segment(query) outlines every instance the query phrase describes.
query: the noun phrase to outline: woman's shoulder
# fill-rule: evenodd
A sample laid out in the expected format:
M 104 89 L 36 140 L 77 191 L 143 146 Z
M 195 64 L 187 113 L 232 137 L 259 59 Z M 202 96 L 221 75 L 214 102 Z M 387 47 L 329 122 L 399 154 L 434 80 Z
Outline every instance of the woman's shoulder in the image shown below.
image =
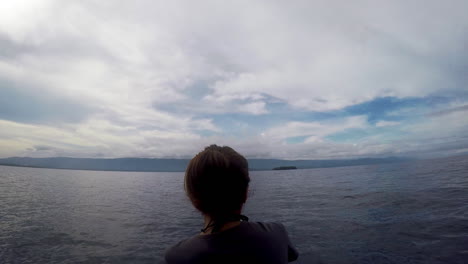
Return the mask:
M 182 240 L 167 250 L 170 251 L 177 251 L 180 249 L 184 249 L 196 247 L 202 247 L 207 246 L 201 241 L 210 241 L 222 239 L 227 239 L 233 236 L 237 236 L 243 234 L 273 233 L 274 234 L 285 234 L 285 228 L 283 224 L 276 222 L 240 222 L 242 223 L 238 226 L 219 233 L 206 235 L 195 235 L 189 238 Z
M 288 234 L 283 224 L 278 222 L 249 222 L 244 229 L 244 234 L 250 237 L 258 239 L 262 238 L 267 240 L 271 240 L 286 241 L 288 238 Z
M 285 228 L 283 224 L 278 222 L 248 222 L 248 226 L 253 229 L 255 229 L 259 231 L 270 232 L 284 232 L 285 230 Z
M 277 222 L 242 222 L 239 226 L 219 233 L 208 235 L 197 235 L 181 241 L 167 250 L 165 255 L 167 263 L 197 263 L 194 260 L 201 258 L 221 249 L 222 252 L 239 252 L 239 254 L 247 252 L 256 252 L 260 254 L 268 255 L 267 252 L 281 252 L 281 248 L 286 248 L 288 239 L 286 230 L 282 224 Z M 267 247 L 273 247 L 271 250 Z
M 207 247 L 204 242 L 199 235 L 191 237 L 187 239 L 182 240 L 174 245 L 167 249 L 165 253 L 165 258 L 167 263 L 192 263 L 194 258 L 201 252 L 206 251 Z

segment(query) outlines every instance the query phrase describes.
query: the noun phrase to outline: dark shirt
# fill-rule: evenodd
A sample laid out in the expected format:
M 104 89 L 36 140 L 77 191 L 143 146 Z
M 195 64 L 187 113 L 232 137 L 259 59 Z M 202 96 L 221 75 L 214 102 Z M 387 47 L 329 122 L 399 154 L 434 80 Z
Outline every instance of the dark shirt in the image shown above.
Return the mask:
M 281 264 L 298 259 L 298 253 L 291 243 L 285 227 L 279 223 L 241 222 L 239 225 L 224 231 L 218 233 L 203 235 L 197 235 L 178 243 L 166 251 L 165 259 L 168 264 L 229 263 L 256 263 Z

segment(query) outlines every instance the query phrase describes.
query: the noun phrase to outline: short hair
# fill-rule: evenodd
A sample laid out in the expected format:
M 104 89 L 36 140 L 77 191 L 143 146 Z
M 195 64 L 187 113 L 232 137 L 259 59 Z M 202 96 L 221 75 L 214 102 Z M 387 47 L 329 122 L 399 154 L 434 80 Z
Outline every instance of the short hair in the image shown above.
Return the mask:
M 248 185 L 250 181 L 248 170 L 248 164 L 247 160 L 233 149 L 227 146 L 210 145 L 200 152 L 189 162 L 185 176 L 185 190 L 193 205 L 200 211 L 213 217 L 221 217 L 241 209 L 246 200 L 247 196 Z

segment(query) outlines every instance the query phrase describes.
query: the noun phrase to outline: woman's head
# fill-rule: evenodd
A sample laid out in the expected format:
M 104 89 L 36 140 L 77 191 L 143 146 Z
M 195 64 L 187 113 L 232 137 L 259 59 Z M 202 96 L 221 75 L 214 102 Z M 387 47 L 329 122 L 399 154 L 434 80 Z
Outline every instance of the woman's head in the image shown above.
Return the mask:
M 185 178 L 185 189 L 194 206 L 203 213 L 212 216 L 221 216 L 240 211 L 247 198 L 248 185 L 250 181 L 247 160 L 241 155 L 231 148 L 226 146 L 221 147 L 216 145 L 211 145 L 195 156 L 190 162 L 187 168 Z

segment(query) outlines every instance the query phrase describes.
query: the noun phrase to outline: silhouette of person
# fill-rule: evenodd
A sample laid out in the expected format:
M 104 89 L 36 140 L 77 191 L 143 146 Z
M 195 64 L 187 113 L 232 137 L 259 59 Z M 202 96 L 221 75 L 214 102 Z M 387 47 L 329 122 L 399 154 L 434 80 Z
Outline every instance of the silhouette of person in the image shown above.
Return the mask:
M 242 208 L 247 199 L 248 188 L 250 180 L 247 160 L 241 155 L 231 148 L 226 146 L 211 145 L 207 147 L 190 161 L 185 174 L 185 190 L 193 205 L 197 209 L 203 214 L 205 224 L 200 233 L 190 238 L 181 241 L 167 250 L 164 258 L 168 264 L 203 263 L 286 263 L 298 259 L 298 253 L 291 243 L 285 227 L 281 223 L 249 222 L 247 217 L 241 214 Z

